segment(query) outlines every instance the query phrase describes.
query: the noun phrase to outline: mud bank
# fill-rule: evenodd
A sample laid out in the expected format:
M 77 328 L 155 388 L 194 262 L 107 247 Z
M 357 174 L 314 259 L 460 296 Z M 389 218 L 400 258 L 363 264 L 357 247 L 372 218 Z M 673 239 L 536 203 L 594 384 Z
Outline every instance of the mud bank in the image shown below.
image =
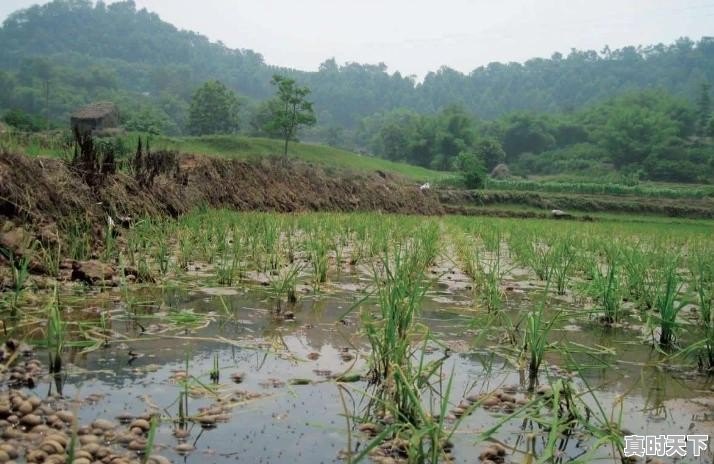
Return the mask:
M 145 216 L 177 216 L 198 207 L 227 208 L 240 211 L 270 211 L 285 212 L 308 211 L 380 211 L 392 213 L 438 215 L 444 212 L 435 192 L 420 191 L 417 186 L 386 173 L 360 174 L 328 172 L 321 168 L 294 161 L 287 163 L 269 158 L 253 162 L 187 155 L 178 158 L 178 168 L 156 175 L 148 185 L 121 171 L 109 176 L 97 185 L 90 186 L 83 177 L 59 160 L 2 154 L 0 158 L 0 219 L 40 226 L 52 223 L 80 214 L 104 223 L 107 215 L 117 218 L 137 218 Z

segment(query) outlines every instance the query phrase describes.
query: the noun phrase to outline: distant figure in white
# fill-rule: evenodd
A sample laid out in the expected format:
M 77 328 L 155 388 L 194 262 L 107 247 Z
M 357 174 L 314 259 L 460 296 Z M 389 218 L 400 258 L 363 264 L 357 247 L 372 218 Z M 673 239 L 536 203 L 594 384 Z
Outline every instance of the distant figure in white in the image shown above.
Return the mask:
M 426 183 L 420 186 L 420 190 L 423 191 L 428 190 L 432 187 L 430 187 L 430 183 Z

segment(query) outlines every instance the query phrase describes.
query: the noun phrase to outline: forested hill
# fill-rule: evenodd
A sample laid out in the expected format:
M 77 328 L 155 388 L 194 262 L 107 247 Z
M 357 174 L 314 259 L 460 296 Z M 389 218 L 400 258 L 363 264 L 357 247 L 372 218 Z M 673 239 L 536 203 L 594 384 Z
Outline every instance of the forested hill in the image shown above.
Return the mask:
M 549 59 L 536 58 L 523 63 L 493 63 L 467 74 L 444 68 L 428 75 L 422 84 L 397 73 L 390 74 L 385 65 L 339 64 L 327 59 L 316 73 L 281 69 L 266 64 L 259 53 L 249 50 L 234 50 L 193 32 L 181 31 L 146 10 L 138 10 L 132 1 L 94 5 L 88 0 L 56 0 L 50 3 L 14 13 L 3 24 L 0 35 L 0 109 L 17 108 L 37 113 L 44 109 L 44 84 L 51 77 L 52 88 L 51 115 L 62 119 L 71 108 L 90 100 L 108 97 L 127 109 L 149 104 L 167 118 L 167 129 L 171 132 L 182 131 L 191 94 L 204 81 L 217 78 L 250 100 L 262 100 L 272 92 L 269 81 L 272 74 L 278 72 L 291 75 L 311 88 L 320 125 L 354 127 L 366 116 L 399 107 L 422 112 L 432 112 L 457 101 L 476 116 L 491 118 L 516 110 L 547 112 L 570 111 L 630 90 L 651 87 L 663 88 L 673 94 L 693 100 L 701 83 L 714 80 L 714 38 L 705 38 L 697 42 L 683 38 L 673 44 L 595 51 L 572 51 L 566 55 L 556 53 Z

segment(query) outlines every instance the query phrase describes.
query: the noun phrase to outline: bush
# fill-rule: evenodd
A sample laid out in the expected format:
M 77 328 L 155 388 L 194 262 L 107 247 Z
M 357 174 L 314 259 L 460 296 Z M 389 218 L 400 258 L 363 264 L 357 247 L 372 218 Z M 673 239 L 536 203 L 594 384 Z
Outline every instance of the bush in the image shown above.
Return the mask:
M 463 152 L 458 155 L 457 162 L 457 167 L 461 172 L 465 186 L 470 189 L 476 189 L 483 188 L 486 180 L 486 169 L 483 160 L 474 153 Z
M 18 130 L 25 132 L 37 132 L 42 130 L 45 128 L 46 124 L 43 118 L 35 116 L 21 110 L 9 110 L 3 117 L 3 121 L 8 125 Z

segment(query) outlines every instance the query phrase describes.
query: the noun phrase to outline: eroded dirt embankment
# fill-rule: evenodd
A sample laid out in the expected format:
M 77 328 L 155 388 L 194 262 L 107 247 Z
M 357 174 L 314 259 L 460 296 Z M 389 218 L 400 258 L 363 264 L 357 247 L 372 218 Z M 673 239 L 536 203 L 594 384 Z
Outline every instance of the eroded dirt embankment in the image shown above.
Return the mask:
M 98 185 L 92 187 L 67 165 L 59 160 L 3 154 L 0 158 L 0 216 L 5 220 L 40 225 L 55 223 L 78 214 L 96 218 L 103 224 L 107 216 L 136 218 L 159 215 L 176 216 L 200 206 L 248 211 L 378 211 L 409 214 L 442 214 L 443 210 L 435 192 L 423 192 L 416 186 L 387 174 L 352 174 L 327 172 L 323 169 L 297 162 L 284 163 L 274 159 L 251 162 L 187 155 L 179 157 L 179 170 L 160 174 L 147 185 L 143 185 L 131 176 L 123 173 L 108 176 Z

